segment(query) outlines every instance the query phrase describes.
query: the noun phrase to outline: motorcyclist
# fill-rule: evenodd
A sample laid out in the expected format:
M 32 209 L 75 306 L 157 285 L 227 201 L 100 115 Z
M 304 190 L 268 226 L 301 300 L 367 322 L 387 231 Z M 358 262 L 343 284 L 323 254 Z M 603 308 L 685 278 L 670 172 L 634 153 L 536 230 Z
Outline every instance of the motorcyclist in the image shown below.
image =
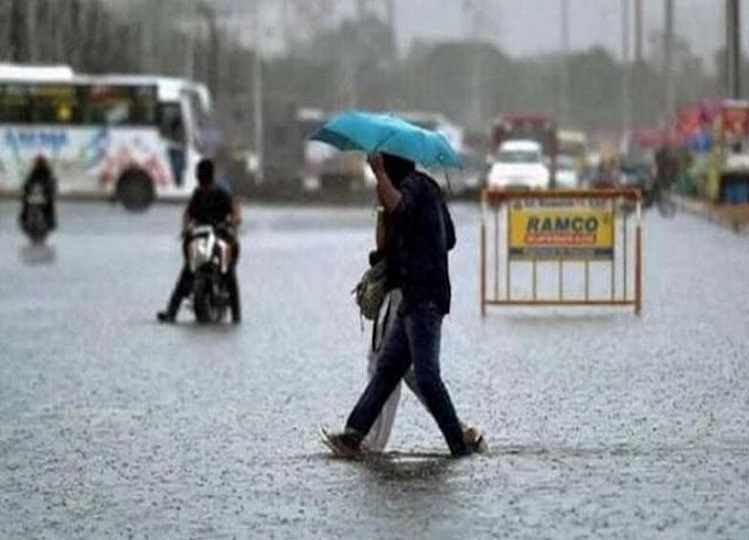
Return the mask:
M 239 206 L 235 204 L 230 194 L 225 190 L 218 187 L 215 181 L 213 160 L 203 159 L 197 164 L 196 173 L 199 185 L 194 192 L 183 215 L 183 253 L 185 262 L 168 304 L 167 309 L 158 313 L 157 317 L 160 322 L 174 322 L 182 300 L 188 295 L 191 289 L 193 275 L 187 261 L 187 244 L 189 240 L 188 231 L 196 225 L 221 226 L 216 233 L 229 243 L 232 257 L 227 277 L 230 296 L 230 306 L 232 322 L 237 323 L 241 322 L 241 313 L 239 291 L 235 270 L 239 254 L 239 245 L 234 231 L 241 223 Z
M 22 207 L 20 217 L 20 221 L 22 228 L 26 221 L 29 209 L 29 197 L 37 185 L 42 191 L 45 199 L 43 211 L 46 220 L 50 230 L 54 230 L 57 226 L 55 200 L 57 183 L 52 170 L 47 160 L 42 154 L 35 158 L 34 164 L 25 181 L 22 188 Z

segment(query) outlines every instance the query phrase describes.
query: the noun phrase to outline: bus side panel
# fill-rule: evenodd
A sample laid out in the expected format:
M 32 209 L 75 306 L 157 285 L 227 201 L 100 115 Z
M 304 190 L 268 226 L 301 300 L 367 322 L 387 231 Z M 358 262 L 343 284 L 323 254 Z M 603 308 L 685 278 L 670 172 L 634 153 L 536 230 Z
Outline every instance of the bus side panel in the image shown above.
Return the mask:
M 122 172 L 130 168 L 136 168 L 145 171 L 151 179 L 154 185 L 156 197 L 182 194 L 186 192 L 182 181 L 176 181 L 167 145 L 155 127 L 132 128 L 128 127 L 108 130 L 108 141 L 104 146 L 106 150 L 101 157 L 97 169 L 97 177 L 100 183 L 106 185 L 109 190 L 114 190 Z
M 29 127 L 0 126 L 0 191 L 15 191 L 19 190 L 36 156 L 43 155 L 50 161 L 58 181 L 59 193 L 76 193 L 107 196 L 112 194 L 121 175 L 127 168 L 138 168 L 144 170 L 154 182 L 157 197 L 186 195 L 190 193 L 192 186 L 185 186 L 183 181 L 175 182 L 166 144 L 155 128 L 129 128 L 37 126 Z

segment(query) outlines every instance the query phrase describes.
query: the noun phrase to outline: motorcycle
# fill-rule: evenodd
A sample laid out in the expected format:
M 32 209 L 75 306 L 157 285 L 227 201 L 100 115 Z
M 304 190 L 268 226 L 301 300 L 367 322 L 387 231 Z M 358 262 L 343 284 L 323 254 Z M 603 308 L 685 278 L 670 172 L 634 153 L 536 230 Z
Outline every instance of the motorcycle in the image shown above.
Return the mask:
M 29 238 L 33 244 L 42 244 L 51 230 L 51 224 L 49 221 L 46 210 L 49 204 L 46 195 L 42 186 L 35 184 L 30 190 L 24 201 L 25 208 L 21 215 L 20 224 L 21 228 Z
M 232 254 L 230 244 L 218 234 L 219 230 L 210 225 L 200 225 L 190 229 L 187 233 L 188 261 L 193 277 L 192 289 L 190 295 L 196 319 L 199 323 L 218 323 L 224 320 L 230 306 L 231 296 L 228 281 Z

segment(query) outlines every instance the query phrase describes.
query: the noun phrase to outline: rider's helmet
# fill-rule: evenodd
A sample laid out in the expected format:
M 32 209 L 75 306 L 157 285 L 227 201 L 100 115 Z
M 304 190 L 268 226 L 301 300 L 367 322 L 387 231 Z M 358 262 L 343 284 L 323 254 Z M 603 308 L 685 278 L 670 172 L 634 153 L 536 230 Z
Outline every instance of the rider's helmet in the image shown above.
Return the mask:
M 44 154 L 40 153 L 35 156 L 28 173 L 27 182 L 30 184 L 42 184 L 40 185 L 48 184 L 53 181 L 51 167 L 48 159 Z
M 198 163 L 196 167 L 196 174 L 199 185 L 204 187 L 212 185 L 214 182 L 214 166 L 213 161 L 207 158 L 202 158 Z

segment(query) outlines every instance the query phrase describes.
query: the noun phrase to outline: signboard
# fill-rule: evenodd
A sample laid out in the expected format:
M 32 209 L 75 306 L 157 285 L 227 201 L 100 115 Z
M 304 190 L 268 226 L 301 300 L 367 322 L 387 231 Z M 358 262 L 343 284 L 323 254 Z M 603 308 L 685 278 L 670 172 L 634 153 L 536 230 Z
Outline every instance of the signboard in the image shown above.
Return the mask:
M 702 108 L 698 105 L 681 106 L 677 111 L 677 124 L 676 129 L 680 140 L 684 142 L 688 142 L 700 136 L 703 130 L 702 116 Z
M 613 260 L 614 256 L 615 221 L 612 200 L 581 199 L 577 200 L 529 199 L 514 199 L 510 205 L 509 217 L 508 246 L 510 260 L 554 260 L 563 259 L 586 260 Z
M 726 139 L 739 138 L 746 137 L 749 133 L 749 103 L 738 101 L 727 101 L 723 103 L 722 116 L 722 122 L 723 130 Z

